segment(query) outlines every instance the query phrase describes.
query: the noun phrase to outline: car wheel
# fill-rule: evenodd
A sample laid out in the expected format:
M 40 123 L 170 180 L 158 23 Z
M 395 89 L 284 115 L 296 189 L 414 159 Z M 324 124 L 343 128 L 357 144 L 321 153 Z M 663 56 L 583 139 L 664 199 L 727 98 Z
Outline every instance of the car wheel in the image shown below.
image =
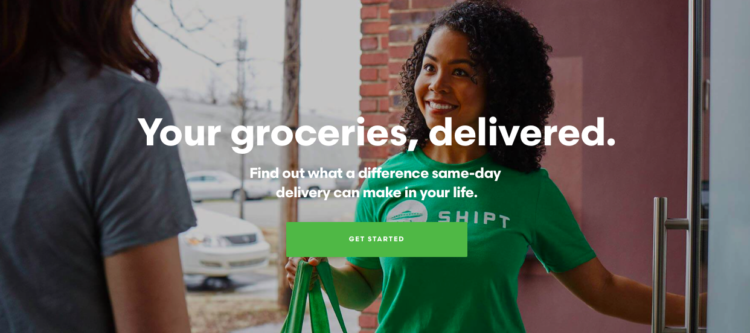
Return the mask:
M 244 201 L 242 199 L 241 201 L 242 192 L 239 190 L 235 190 L 232 195 L 232 199 L 236 202 Z M 245 195 L 245 201 L 247 198 L 245 193 Z
M 228 277 L 208 277 L 204 282 L 204 283 L 208 289 L 215 290 L 225 290 L 230 288 L 232 284 Z

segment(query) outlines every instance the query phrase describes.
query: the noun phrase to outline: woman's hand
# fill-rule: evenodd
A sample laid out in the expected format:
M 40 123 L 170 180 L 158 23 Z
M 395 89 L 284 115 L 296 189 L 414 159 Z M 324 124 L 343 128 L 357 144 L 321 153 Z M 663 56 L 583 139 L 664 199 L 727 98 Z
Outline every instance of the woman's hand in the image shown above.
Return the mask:
M 331 272 L 333 280 L 333 284 L 341 306 L 352 309 L 359 310 L 363 310 L 370 305 L 377 297 L 381 293 L 383 280 L 383 273 L 382 269 L 368 269 L 356 266 L 348 262 L 343 267 L 335 267 L 331 266 Z M 293 290 L 298 265 L 301 259 L 314 266 L 318 266 L 322 261 L 328 261 L 327 257 L 289 257 L 285 266 L 287 282 Z M 313 283 L 317 278 L 317 269 L 314 268 L 310 286 L 312 289 Z
M 552 274 L 575 295 L 596 311 L 611 316 L 634 322 L 645 324 L 651 324 L 652 306 L 652 291 L 651 287 L 627 278 L 610 273 L 597 258 L 595 258 L 568 271 Z M 667 293 L 665 301 L 665 322 L 667 326 L 679 326 L 684 324 L 685 316 L 685 296 Z M 701 294 L 699 325 L 704 327 L 706 315 L 706 294 Z
M 285 269 L 287 273 L 287 280 L 289 284 L 290 288 L 294 289 L 294 283 L 296 275 L 297 269 L 298 264 L 300 260 L 304 260 L 314 267 L 320 263 L 328 260 L 327 257 L 289 257 Z M 313 279 L 311 279 L 311 287 L 313 282 L 317 277 L 317 271 L 314 269 Z

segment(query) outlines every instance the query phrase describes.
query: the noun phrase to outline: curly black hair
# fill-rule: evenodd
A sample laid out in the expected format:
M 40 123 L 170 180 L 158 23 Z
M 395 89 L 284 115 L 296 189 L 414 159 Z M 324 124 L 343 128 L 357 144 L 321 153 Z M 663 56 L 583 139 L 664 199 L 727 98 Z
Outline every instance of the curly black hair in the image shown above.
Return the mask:
M 517 12 L 495 0 L 471 0 L 455 4 L 435 19 L 414 45 L 413 52 L 403 67 L 400 80 L 405 111 L 400 124 L 405 127 L 408 140 L 417 139 L 421 148 L 429 141 L 429 130 L 417 103 L 414 86 L 421 69 L 426 47 L 434 31 L 441 26 L 468 36 L 470 56 L 487 75 L 487 97 L 483 117 L 497 117 L 497 126 L 535 126 L 543 132 L 554 106 L 554 99 L 551 84 L 552 76 L 548 61 L 548 52 L 553 51 L 534 26 Z M 516 139 L 511 147 L 501 144 L 488 147 L 488 151 L 495 163 L 526 173 L 540 169 L 540 160 L 546 151 L 543 142 L 535 146 L 527 146 Z

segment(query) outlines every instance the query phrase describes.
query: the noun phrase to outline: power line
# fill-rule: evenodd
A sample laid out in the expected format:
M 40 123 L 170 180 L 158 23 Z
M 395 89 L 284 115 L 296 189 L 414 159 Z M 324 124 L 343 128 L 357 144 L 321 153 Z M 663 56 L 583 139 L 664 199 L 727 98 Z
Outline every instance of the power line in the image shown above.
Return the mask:
M 207 17 L 202 11 L 203 10 L 198 9 L 199 13 L 206 19 L 206 23 L 204 25 L 193 28 L 187 28 L 183 23 L 183 22 L 180 17 L 176 12 L 174 6 L 173 0 L 170 0 L 169 3 L 170 9 L 174 18 L 176 19 L 180 27 L 184 30 L 188 32 L 202 31 L 203 30 L 214 21 L 212 19 Z
M 136 4 L 134 6 L 136 13 L 140 15 L 153 27 L 177 43 L 190 52 L 210 62 L 215 66 L 219 67 L 227 63 L 230 63 L 238 61 L 244 62 L 251 61 L 266 61 L 275 63 L 281 65 L 281 62 L 275 60 L 259 58 L 252 58 L 236 59 L 236 58 L 219 61 L 191 47 L 180 39 L 180 38 L 162 28 L 160 25 L 153 20 Z M 178 19 L 180 26 L 184 28 L 182 22 Z M 189 32 L 191 30 L 185 29 L 185 30 Z

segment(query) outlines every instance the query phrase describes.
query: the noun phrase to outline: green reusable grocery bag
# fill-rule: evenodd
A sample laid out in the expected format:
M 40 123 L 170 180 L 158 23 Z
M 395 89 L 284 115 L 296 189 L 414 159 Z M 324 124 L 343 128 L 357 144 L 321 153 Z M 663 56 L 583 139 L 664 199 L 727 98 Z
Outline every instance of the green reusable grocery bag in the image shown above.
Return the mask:
M 310 311 L 312 330 L 313 333 L 330 333 L 330 326 L 328 320 L 326 306 L 322 295 L 320 281 L 322 282 L 336 315 L 341 328 L 344 333 L 347 333 L 333 284 L 333 280 L 329 263 L 324 261 L 317 266 L 317 271 L 320 278 L 313 281 L 313 285 L 312 290 L 308 289 L 313 275 L 313 266 L 300 259 L 297 271 L 294 286 L 287 316 L 282 329 L 281 333 L 301 333 L 305 311 L 307 294 L 310 298 Z

